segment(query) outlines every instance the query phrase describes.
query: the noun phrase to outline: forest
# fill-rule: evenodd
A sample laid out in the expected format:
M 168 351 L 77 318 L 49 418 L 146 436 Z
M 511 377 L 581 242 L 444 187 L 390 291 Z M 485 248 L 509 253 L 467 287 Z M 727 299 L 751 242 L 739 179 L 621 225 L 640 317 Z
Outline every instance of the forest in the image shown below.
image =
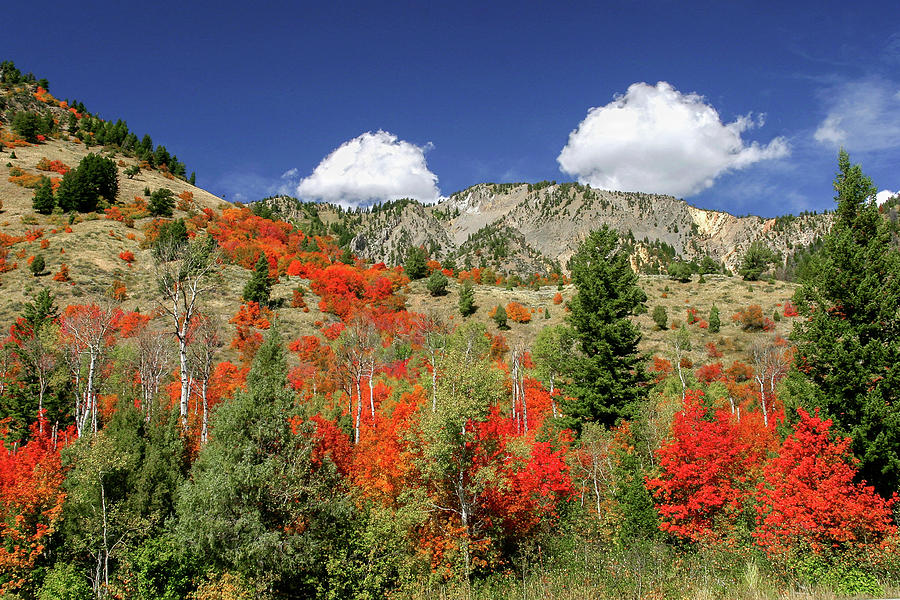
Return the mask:
M 7 330 L 0 357 L 0 596 L 25 599 L 136 598 L 652 598 L 873 596 L 900 590 L 897 492 L 900 488 L 900 253 L 894 231 L 875 206 L 873 182 L 842 151 L 835 180 L 836 223 L 800 270 L 801 285 L 782 316 L 795 319 L 791 336 L 752 344 L 750 364 L 711 362 L 697 366 L 684 357 L 692 342 L 685 327 L 669 332 L 671 353 L 643 355 L 633 318 L 649 309 L 619 232 L 603 227 L 589 235 L 566 267 L 577 291 L 564 305 L 565 323 L 544 328 L 532 345 L 505 341 L 507 321 L 528 322 L 534 313 L 518 303 L 478 308 L 471 282 L 481 283 L 482 269 L 459 271 L 414 248 L 405 266 L 367 263 L 328 237 L 243 207 L 191 210 L 186 219 L 172 216 L 193 202 L 188 192 L 115 205 L 116 164 L 95 156 L 35 190 L 35 210 L 102 211 L 113 222 L 149 218 L 140 247 L 152 251 L 155 304 L 142 311 L 121 309 L 126 286 L 61 307 L 52 291 L 41 286 Z M 409 280 L 427 278 L 430 294 L 445 295 L 449 278 L 461 282 L 458 315 L 408 311 Z M 229 264 L 250 272 L 236 313 L 227 322 L 208 304 Z M 285 310 L 308 311 L 313 304 L 326 316 L 315 335 L 298 335 L 280 322 Z M 42 232 L 1 240 L 0 273 L 14 268 L 10 247 L 45 242 Z M 141 159 L 151 165 L 180 164 L 147 140 Z M 279 281 L 297 282 L 289 302 L 271 296 Z M 759 306 L 735 319 L 766 329 Z M 491 309 L 496 331 L 470 316 Z M 115 258 L 130 267 L 136 256 L 129 250 Z M 53 280 L 69 284 L 69 272 L 60 268 Z M 490 238 L 492 251 L 501 252 L 504 239 Z M 653 312 L 661 330 L 668 317 Z

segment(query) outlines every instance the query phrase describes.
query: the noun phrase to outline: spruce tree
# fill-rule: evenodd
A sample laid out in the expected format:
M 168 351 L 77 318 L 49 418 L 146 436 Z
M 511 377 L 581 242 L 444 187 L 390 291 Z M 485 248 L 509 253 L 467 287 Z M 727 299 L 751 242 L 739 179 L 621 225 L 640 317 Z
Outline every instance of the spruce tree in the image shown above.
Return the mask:
M 464 317 L 468 317 L 475 312 L 476 308 L 475 302 L 474 289 L 471 281 L 467 279 L 463 283 L 460 288 L 459 295 L 458 306 L 460 314 Z
M 426 281 L 426 286 L 431 296 L 441 296 L 445 294 L 448 283 L 448 279 L 441 270 L 435 269 Z
M 175 204 L 173 192 L 167 188 L 161 188 L 156 190 L 151 194 L 148 208 L 151 214 L 155 216 L 172 216 Z
M 719 309 L 714 305 L 713 305 L 710 310 L 708 322 L 708 331 L 711 333 L 719 333 L 721 324 L 720 321 Z
M 242 297 L 245 302 L 256 302 L 263 306 L 268 306 L 270 302 L 270 298 L 272 283 L 269 273 L 269 265 L 265 254 L 261 254 L 257 262 L 253 273 L 243 290 Z
M 425 252 L 420 248 L 415 246 L 410 248 L 404 266 L 404 272 L 410 280 L 415 280 L 423 278 L 428 274 Z
M 505 308 L 501 305 L 497 305 L 494 312 L 493 319 L 497 325 L 498 329 L 504 330 L 509 328 L 507 322 L 507 314 Z
M 43 214 L 50 214 L 56 206 L 56 202 L 53 193 L 52 184 L 49 178 L 43 177 L 40 184 L 35 190 L 33 197 L 33 209 L 37 212 Z
M 637 276 L 631 268 L 627 253 L 619 247 L 617 233 L 606 226 L 590 234 L 567 264 L 577 292 L 569 303 L 570 311 L 567 318 L 573 330 L 578 352 L 571 360 L 567 370 L 571 382 L 565 386 L 565 393 L 570 399 L 564 405 L 562 424 L 579 431 L 583 422 L 595 422 L 613 426 L 619 419 L 633 416 L 637 403 L 644 395 L 646 376 L 643 369 L 644 357 L 638 353 L 640 333 L 629 317 L 646 311 L 646 295 L 638 285 Z
M 330 460 L 313 461 L 315 423 L 291 424 L 295 413 L 292 394 L 287 387 L 287 366 L 278 329 L 275 325 L 257 351 L 244 390 L 223 402 L 213 416 L 210 441 L 203 447 L 177 500 L 177 535 L 190 554 L 198 557 L 212 568 L 232 571 L 266 584 L 282 597 L 313 597 L 327 579 L 328 552 L 349 524 L 352 506 L 341 492 L 340 478 Z
M 819 255 L 804 273 L 795 300 L 798 312 L 806 318 L 795 322 L 793 336 L 797 343 L 797 370 L 792 377 L 809 382 L 800 394 L 802 401 L 822 409 L 840 432 L 851 437 L 853 450 L 860 461 L 860 475 L 881 493 L 887 495 L 898 490 L 900 483 L 900 253 L 887 223 L 879 213 L 874 198 L 877 189 L 857 164 L 852 166 L 848 155 L 842 150 L 839 157 L 839 170 L 834 182 L 837 205 L 834 224 Z
M 42 255 L 38 253 L 31 262 L 30 269 L 35 277 L 39 276 L 44 272 L 45 266 L 45 261 Z
M 665 307 L 659 305 L 654 308 L 652 314 L 652 318 L 658 329 L 662 330 L 667 329 L 668 321 L 668 316 Z

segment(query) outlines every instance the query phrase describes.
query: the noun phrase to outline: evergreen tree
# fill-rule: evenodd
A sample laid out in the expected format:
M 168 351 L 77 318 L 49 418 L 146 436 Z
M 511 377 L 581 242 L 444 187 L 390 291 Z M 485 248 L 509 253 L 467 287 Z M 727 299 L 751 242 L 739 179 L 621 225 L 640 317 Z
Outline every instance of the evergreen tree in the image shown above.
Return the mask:
M 874 201 L 876 188 L 858 165 L 851 165 L 849 157 L 842 149 L 839 158 L 839 170 L 834 182 L 837 205 L 834 226 L 824 240 L 822 251 L 804 275 L 795 297 L 798 313 L 808 318 L 796 321 L 793 334 L 797 342 L 799 370 L 793 376 L 813 384 L 804 386 L 804 401 L 820 407 L 842 433 L 851 437 L 855 454 L 860 460 L 860 475 L 885 496 L 898 490 L 900 483 L 900 253 L 886 221 L 882 218 Z
M 690 281 L 692 273 L 692 270 L 689 264 L 683 261 L 674 261 L 668 265 L 667 270 L 670 279 L 679 281 L 685 283 Z
M 497 305 L 494 312 L 493 319 L 499 329 L 503 330 L 508 329 L 507 318 L 507 314 L 505 308 L 501 305 Z
M 743 259 L 738 272 L 744 280 L 753 281 L 759 280 L 762 273 L 778 260 L 778 255 L 772 250 L 766 246 L 763 242 L 758 241 L 753 243 L 747 251 Z
M 152 252 L 155 259 L 159 261 L 166 261 L 172 256 L 178 255 L 180 249 L 188 243 L 187 228 L 183 219 L 177 219 L 161 225 L 158 236 L 154 243 Z
M 316 586 L 325 580 L 333 542 L 346 527 L 352 507 L 341 492 L 339 477 L 330 459 L 315 463 L 311 458 L 315 443 L 313 422 L 307 421 L 295 429 L 291 422 L 294 411 L 292 394 L 287 388 L 287 366 L 277 326 L 272 328 L 256 354 L 247 380 L 246 389 L 220 405 L 213 417 L 211 437 L 193 465 L 190 478 L 181 491 L 177 506 L 179 538 L 187 549 L 212 567 L 236 572 L 266 585 L 284 597 L 316 597 Z
M 721 324 L 720 321 L 719 309 L 714 305 L 713 305 L 710 310 L 708 322 L 708 331 L 711 333 L 719 333 Z
M 44 272 L 45 266 L 45 260 L 41 254 L 37 254 L 31 262 L 30 269 L 34 276 L 39 276 Z
M 265 254 L 261 254 L 255 266 L 254 272 L 243 289 L 242 297 L 245 302 L 256 302 L 263 306 L 268 306 L 270 302 L 271 287 L 273 283 L 269 275 L 269 264 Z
M 420 247 L 412 246 L 409 251 L 404 266 L 404 272 L 411 280 L 415 280 L 423 278 L 428 274 L 425 252 Z
M 56 202 L 53 193 L 51 180 L 47 177 L 43 177 L 40 184 L 35 190 L 33 197 L 33 209 L 37 212 L 43 214 L 50 214 L 56 206 Z
M 172 216 L 175 203 L 174 198 L 174 194 L 169 188 L 161 188 L 152 192 L 148 207 L 151 215 L 158 216 Z
M 654 308 L 652 314 L 652 318 L 658 329 L 662 330 L 667 329 L 668 321 L 668 316 L 665 307 L 659 305 Z
M 45 288 L 41 288 L 35 295 L 32 301 L 25 304 L 22 315 L 29 332 L 37 331 L 44 325 L 54 320 L 59 316 L 57 308 L 55 304 L 55 297 Z
M 11 124 L 13 131 L 23 139 L 30 143 L 36 143 L 40 125 L 40 120 L 37 114 L 30 112 L 23 111 L 15 114 Z
M 701 274 L 713 274 L 719 272 L 720 266 L 717 262 L 708 255 L 704 255 L 699 265 L 699 270 Z
M 441 270 L 435 269 L 431 274 L 426 282 L 426 287 L 432 296 L 441 296 L 445 294 L 448 283 L 448 279 Z
M 95 210 L 101 197 L 108 202 L 114 202 L 118 191 L 117 168 L 115 162 L 110 159 L 94 154 L 89 154 L 82 159 L 77 168 L 72 169 L 65 174 L 57 192 L 58 205 L 65 211 L 91 212 Z
M 474 290 L 471 280 L 466 279 L 463 283 L 460 288 L 459 294 L 458 307 L 460 313 L 463 317 L 467 317 L 474 313 L 476 309 Z
M 646 378 L 643 368 L 644 357 L 638 353 L 639 331 L 628 317 L 645 311 L 646 296 L 637 283 L 637 276 L 631 268 L 627 253 L 618 247 L 618 237 L 615 231 L 604 226 L 590 234 L 570 260 L 568 266 L 577 292 L 569 303 L 570 311 L 567 318 L 574 331 L 578 354 L 572 358 L 568 370 L 571 380 L 565 387 L 566 395 L 572 399 L 564 405 L 563 425 L 579 430 L 583 421 L 611 425 L 621 418 L 633 416 L 637 402 L 643 397 Z

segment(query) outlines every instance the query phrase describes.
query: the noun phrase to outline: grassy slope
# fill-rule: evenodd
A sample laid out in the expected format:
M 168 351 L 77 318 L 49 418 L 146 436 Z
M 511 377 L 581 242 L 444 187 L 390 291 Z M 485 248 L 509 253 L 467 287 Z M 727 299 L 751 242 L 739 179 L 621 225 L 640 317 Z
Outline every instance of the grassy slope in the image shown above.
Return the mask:
M 63 306 L 105 296 L 115 278 L 126 283 L 129 297 L 122 306 L 131 310 L 151 311 L 156 307 L 153 262 L 149 250 L 139 249 L 142 228 L 150 219 L 139 220 L 132 229 L 119 222 L 106 220 L 100 215 L 87 215 L 73 225 L 71 234 L 64 233 L 65 218 L 39 215 L 30 210 L 33 191 L 8 182 L 9 163 L 31 172 L 38 172 L 35 165 L 44 157 L 74 166 L 91 150 L 71 142 L 56 140 L 39 145 L 16 148 L 14 160 L 9 149 L 0 154 L 0 200 L 4 201 L 0 221 L 0 232 L 18 236 L 35 227 L 41 227 L 50 246 L 40 250 L 40 241 L 18 243 L 11 250 L 9 260 L 18 262 L 18 269 L 0 275 L 0 323 L 7 327 L 21 312 L 23 305 L 40 286 L 48 286 Z M 744 332 L 729 319 L 734 312 L 753 303 L 761 304 L 764 314 L 771 318 L 773 311 L 793 294 L 795 286 L 787 283 L 743 282 L 736 278 L 709 276 L 706 283 L 677 283 L 662 277 L 641 277 L 641 284 L 647 293 L 649 310 L 658 304 L 666 307 L 671 320 L 686 321 L 686 308 L 697 308 L 702 318 L 707 318 L 711 304 L 720 306 L 723 331 L 715 335 L 691 325 L 695 362 L 705 362 L 705 343 L 713 341 L 725 352 L 724 361 L 744 358 L 744 349 L 752 335 Z M 471 318 L 486 323 L 490 331 L 497 331 L 487 313 L 494 306 L 514 301 L 537 310 L 529 324 L 510 323 L 511 328 L 505 334 L 511 346 L 516 343 L 530 344 L 543 326 L 564 320 L 564 306 L 552 303 L 557 288 L 507 290 L 491 286 L 476 286 L 477 313 Z M 120 202 L 142 195 L 144 188 L 168 187 L 177 193 L 191 190 L 198 208 L 208 207 L 220 210 L 230 204 L 181 180 L 169 180 L 157 171 L 143 171 L 132 180 L 124 176 L 124 166 L 119 167 Z M 226 321 L 237 311 L 238 297 L 250 273 L 230 264 L 222 269 L 221 284 L 203 300 L 207 308 Z M 462 320 L 457 311 L 458 285 L 452 282 L 447 295 L 435 298 L 426 292 L 423 280 L 409 284 L 407 306 L 412 311 L 435 313 L 456 324 Z M 328 322 L 334 318 L 318 311 L 315 295 L 307 294 L 309 313 L 286 307 L 279 312 L 288 338 L 317 332 L 316 321 Z M 649 312 L 636 318 L 643 335 L 642 350 L 657 354 L 666 353 L 668 332 L 656 330 Z M 47 264 L 47 275 L 35 278 L 29 272 L 26 257 L 42 252 Z M 292 289 L 301 281 L 285 278 L 274 288 L 273 297 L 285 299 L 288 307 Z M 51 277 L 63 262 L 69 266 L 72 283 L 55 282 Z M 136 260 L 131 268 L 117 257 L 124 249 L 134 252 Z M 789 319 L 777 324 L 776 332 L 785 337 L 790 329 Z M 123 160 L 126 166 L 136 161 L 114 154 L 114 161 Z M 570 285 L 561 292 L 567 300 L 575 290 Z M 550 313 L 550 320 L 543 317 L 545 307 Z M 15 258 L 24 248 L 24 258 Z

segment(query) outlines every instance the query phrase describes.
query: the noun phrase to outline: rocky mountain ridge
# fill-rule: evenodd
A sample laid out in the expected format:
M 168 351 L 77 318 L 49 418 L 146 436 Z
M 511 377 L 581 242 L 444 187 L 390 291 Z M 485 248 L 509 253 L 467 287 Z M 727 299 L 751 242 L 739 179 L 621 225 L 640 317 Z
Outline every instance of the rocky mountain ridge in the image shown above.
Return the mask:
M 454 262 L 458 268 L 480 266 L 523 274 L 563 271 L 568 260 L 589 232 L 605 224 L 619 231 L 631 252 L 634 269 L 647 273 L 663 272 L 671 260 L 699 261 L 707 256 L 731 271 L 736 270 L 749 246 L 758 240 L 787 259 L 799 250 L 811 246 L 831 228 L 832 213 L 807 213 L 767 219 L 756 216 L 735 216 L 725 212 L 698 208 L 672 196 L 601 190 L 573 183 L 542 182 L 535 184 L 478 184 L 449 196 L 430 206 L 408 199 L 373 205 L 369 210 L 348 211 L 329 205 L 313 205 L 282 197 L 265 200 L 268 205 L 278 211 L 313 212 L 325 223 L 334 223 L 332 231 L 340 229 L 354 253 L 375 261 L 398 265 L 411 246 L 422 246 L 437 260 Z

